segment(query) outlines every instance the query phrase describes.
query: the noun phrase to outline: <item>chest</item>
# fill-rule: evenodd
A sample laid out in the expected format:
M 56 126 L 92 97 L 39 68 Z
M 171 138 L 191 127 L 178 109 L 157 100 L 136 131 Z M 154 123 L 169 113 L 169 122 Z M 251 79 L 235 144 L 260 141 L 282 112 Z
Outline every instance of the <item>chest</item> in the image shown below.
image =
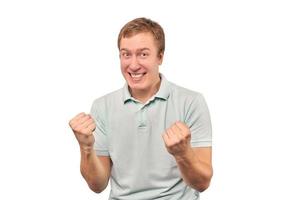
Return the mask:
M 147 106 L 141 107 L 134 105 L 126 106 L 118 110 L 111 114 L 108 130 L 108 142 L 110 155 L 114 165 L 122 169 L 126 168 L 141 169 L 145 166 L 150 166 L 161 169 L 166 168 L 173 167 L 175 164 L 174 158 L 166 150 L 162 136 L 165 130 L 178 120 L 184 120 L 183 111 L 170 102 L 158 102 L 161 104 L 151 104 Z

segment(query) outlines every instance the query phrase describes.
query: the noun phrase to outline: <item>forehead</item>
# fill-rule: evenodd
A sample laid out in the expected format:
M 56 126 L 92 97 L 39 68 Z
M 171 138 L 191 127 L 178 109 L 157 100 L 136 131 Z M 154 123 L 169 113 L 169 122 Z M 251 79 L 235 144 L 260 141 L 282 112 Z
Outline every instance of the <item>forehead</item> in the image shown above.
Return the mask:
M 126 49 L 127 50 L 133 50 L 144 49 L 155 50 L 157 49 L 154 38 L 152 34 L 152 33 L 147 32 L 145 33 L 139 33 L 132 36 L 131 37 L 121 38 L 120 45 L 120 50 Z

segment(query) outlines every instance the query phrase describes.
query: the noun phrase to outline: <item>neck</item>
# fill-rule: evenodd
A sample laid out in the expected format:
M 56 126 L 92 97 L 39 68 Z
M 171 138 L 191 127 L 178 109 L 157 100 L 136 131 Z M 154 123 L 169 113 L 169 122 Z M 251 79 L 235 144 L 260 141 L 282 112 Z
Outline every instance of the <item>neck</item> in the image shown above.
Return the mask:
M 156 80 L 155 84 L 153 84 L 150 88 L 142 90 L 131 90 L 130 88 L 131 95 L 136 99 L 143 103 L 145 103 L 155 94 L 156 94 L 159 89 L 161 83 L 161 79 L 160 77 Z

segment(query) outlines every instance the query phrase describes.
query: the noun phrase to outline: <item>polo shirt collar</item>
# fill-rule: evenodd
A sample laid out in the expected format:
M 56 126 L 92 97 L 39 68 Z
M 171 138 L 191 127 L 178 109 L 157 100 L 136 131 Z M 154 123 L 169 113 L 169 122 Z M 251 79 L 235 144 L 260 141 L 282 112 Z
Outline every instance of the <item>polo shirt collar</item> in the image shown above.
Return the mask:
M 160 73 L 161 82 L 160 87 L 157 93 L 152 97 L 149 99 L 161 98 L 159 99 L 167 100 L 170 94 L 170 88 L 169 83 L 163 74 Z M 131 100 L 136 101 L 131 95 L 128 88 L 128 84 L 126 83 L 123 88 L 123 100 L 125 104 L 128 100 Z

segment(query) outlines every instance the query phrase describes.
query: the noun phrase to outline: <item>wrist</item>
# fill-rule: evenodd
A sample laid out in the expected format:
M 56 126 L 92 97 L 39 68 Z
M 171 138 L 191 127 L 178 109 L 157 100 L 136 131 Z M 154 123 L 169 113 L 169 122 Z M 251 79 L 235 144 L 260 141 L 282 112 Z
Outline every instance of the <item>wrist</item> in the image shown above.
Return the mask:
M 190 148 L 186 148 L 188 149 L 184 151 L 179 154 L 174 155 L 174 159 L 175 158 L 177 162 L 186 161 L 192 158 L 193 156 L 193 152 L 191 147 L 188 147 Z
M 92 154 L 90 153 L 94 152 L 94 150 L 93 146 L 80 146 L 80 152 L 86 154 Z

